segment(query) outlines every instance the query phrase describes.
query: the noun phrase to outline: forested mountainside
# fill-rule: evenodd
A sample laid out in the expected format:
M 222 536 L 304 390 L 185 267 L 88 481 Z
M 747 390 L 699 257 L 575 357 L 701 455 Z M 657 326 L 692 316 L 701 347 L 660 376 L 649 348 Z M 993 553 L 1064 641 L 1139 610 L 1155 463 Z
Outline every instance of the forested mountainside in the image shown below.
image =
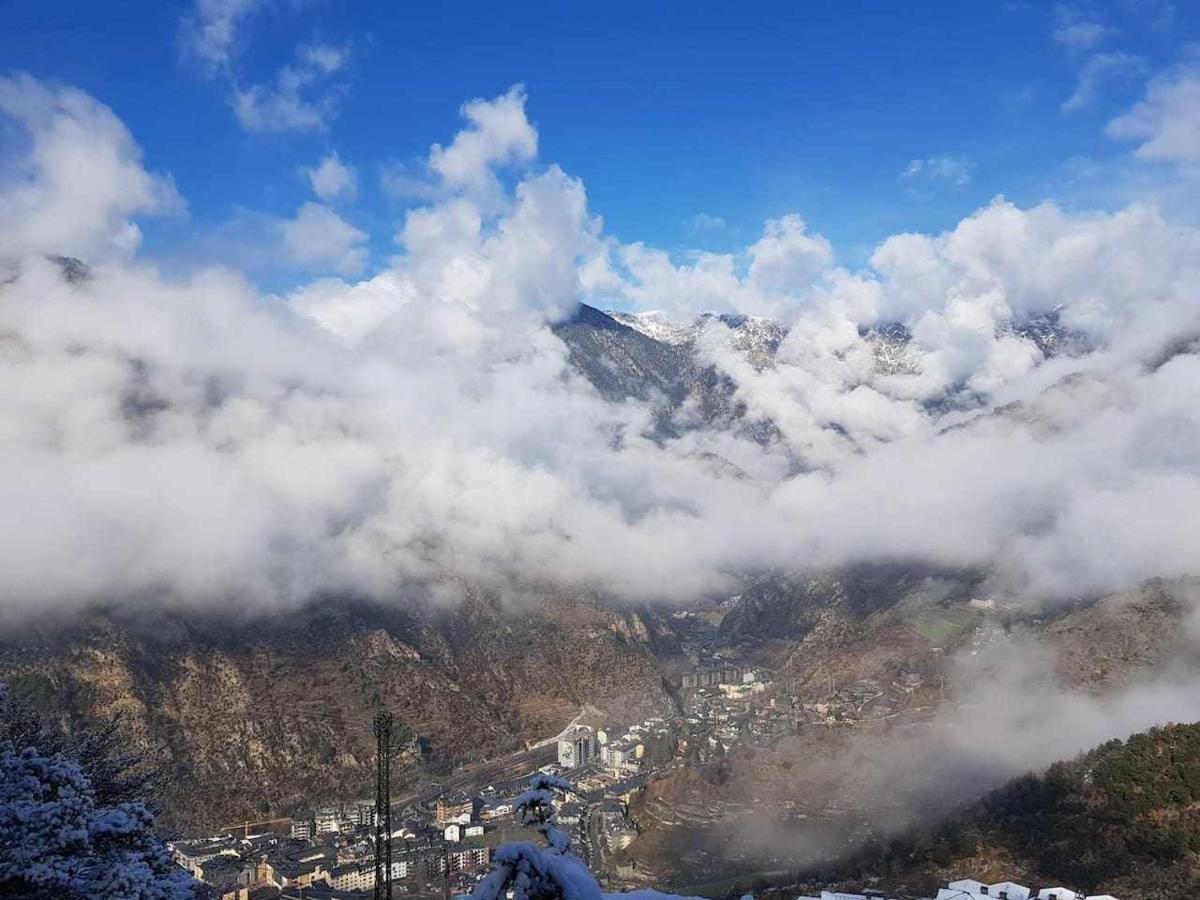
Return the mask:
M 1077 759 L 1052 765 L 1043 775 L 1027 774 L 992 792 L 961 813 L 888 844 L 867 846 L 840 873 L 860 882 L 887 884 L 888 890 L 933 893 L 940 882 L 967 874 L 988 883 L 1008 879 L 1027 884 L 1059 884 L 1091 894 L 1111 894 L 1126 900 L 1178 900 L 1200 890 L 1200 724 L 1174 724 L 1106 743 Z

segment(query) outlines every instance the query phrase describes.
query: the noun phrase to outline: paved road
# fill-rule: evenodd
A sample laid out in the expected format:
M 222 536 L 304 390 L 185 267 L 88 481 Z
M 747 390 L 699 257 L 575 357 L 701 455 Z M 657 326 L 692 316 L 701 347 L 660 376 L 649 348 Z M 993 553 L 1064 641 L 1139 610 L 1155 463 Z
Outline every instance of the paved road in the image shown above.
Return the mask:
M 607 874 L 605 866 L 605 851 L 599 813 L 599 804 L 593 804 L 588 806 L 584 814 L 583 825 L 583 841 L 584 861 L 597 877 L 603 877 Z

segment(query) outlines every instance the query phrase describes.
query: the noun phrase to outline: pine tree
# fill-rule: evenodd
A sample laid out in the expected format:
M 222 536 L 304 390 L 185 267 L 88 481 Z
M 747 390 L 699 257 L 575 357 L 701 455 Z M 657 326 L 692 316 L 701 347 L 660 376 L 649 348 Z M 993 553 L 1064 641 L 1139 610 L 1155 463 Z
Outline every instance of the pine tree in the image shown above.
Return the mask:
M 190 875 L 174 864 L 161 838 L 154 831 L 155 815 L 143 800 L 152 783 L 136 755 L 120 752 L 115 726 L 103 728 L 74 742 L 87 764 L 68 755 L 64 739 L 47 729 L 31 710 L 11 696 L 4 685 L 0 683 L 0 898 L 31 900 L 191 900 L 196 885 Z

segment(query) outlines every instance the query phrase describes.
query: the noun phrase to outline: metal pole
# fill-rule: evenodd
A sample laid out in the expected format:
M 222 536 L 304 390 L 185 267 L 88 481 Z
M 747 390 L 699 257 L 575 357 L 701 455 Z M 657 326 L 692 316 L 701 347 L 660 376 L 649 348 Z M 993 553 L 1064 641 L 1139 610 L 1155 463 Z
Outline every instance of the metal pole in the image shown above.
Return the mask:
M 375 900 L 393 900 L 392 883 L 393 862 L 392 857 L 392 832 L 390 794 L 390 765 L 393 718 L 390 713 L 379 713 L 374 717 L 373 727 L 377 742 L 377 766 L 375 816 L 375 883 L 374 894 Z

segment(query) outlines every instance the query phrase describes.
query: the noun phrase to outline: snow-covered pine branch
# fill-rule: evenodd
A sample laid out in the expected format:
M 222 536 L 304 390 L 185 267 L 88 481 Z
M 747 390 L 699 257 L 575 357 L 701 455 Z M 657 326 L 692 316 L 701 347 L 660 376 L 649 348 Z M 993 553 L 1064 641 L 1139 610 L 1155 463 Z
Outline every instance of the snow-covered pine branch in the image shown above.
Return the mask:
M 0 712 L 12 714 L 0 730 L 0 896 L 14 896 L 36 900 L 191 900 L 196 883 L 189 874 L 175 865 L 161 839 L 154 832 L 154 814 L 137 798 L 121 800 L 114 792 L 142 787 L 143 782 L 118 778 L 128 759 L 111 756 L 101 779 L 110 778 L 101 796 L 79 762 L 56 749 L 50 753 L 31 743 L 45 734 L 36 717 L 12 698 L 0 684 Z M 108 737 L 101 737 L 98 744 L 107 745 Z M 25 746 L 17 746 L 13 738 L 20 738 Z
M 574 786 L 560 777 L 539 773 L 532 777 L 526 790 L 517 798 L 514 815 L 523 826 L 537 830 L 546 842 L 544 847 L 531 841 L 511 842 L 498 848 L 492 859 L 492 869 L 471 894 L 471 900 L 502 900 L 510 896 L 514 900 L 686 900 L 679 897 L 650 890 L 641 890 L 624 893 L 606 893 L 600 887 L 595 877 L 579 857 L 572 854 L 569 834 L 554 823 L 556 792 L 573 793 Z

